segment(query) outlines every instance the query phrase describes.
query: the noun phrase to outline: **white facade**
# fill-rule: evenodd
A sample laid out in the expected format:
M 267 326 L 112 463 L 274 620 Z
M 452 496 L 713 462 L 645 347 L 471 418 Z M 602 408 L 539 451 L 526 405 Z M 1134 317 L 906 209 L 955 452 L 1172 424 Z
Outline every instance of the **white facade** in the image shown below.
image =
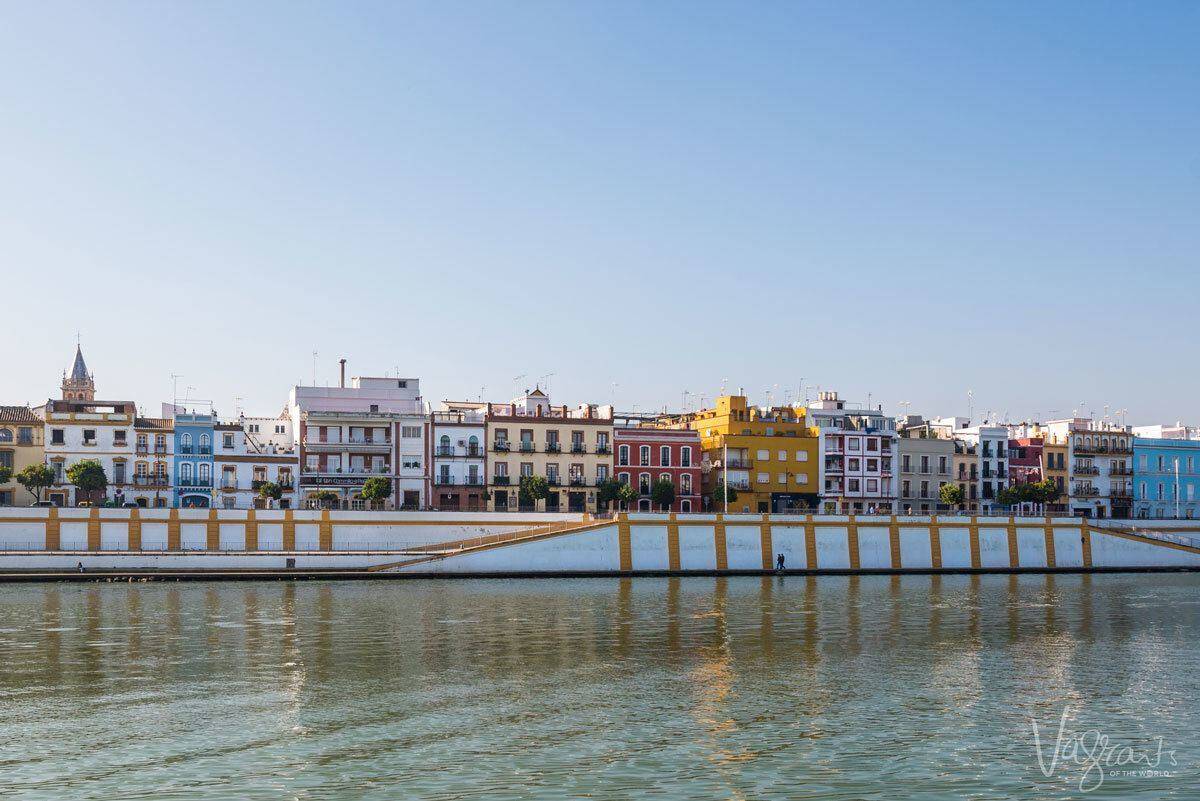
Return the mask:
M 894 475 L 897 433 L 894 419 L 884 415 L 881 409 L 864 409 L 848 408 L 835 392 L 821 392 L 817 401 L 809 405 L 807 412 L 809 423 L 819 429 L 819 483 L 825 508 L 852 513 L 889 511 L 895 508 L 896 488 Z
M 55 472 L 55 484 L 47 490 L 45 497 L 58 505 L 73 506 L 84 499 L 67 480 L 67 470 L 79 461 L 94 460 L 101 464 L 108 482 L 106 497 L 90 499 L 100 503 L 107 499 L 128 502 L 126 493 L 132 490 L 135 408 L 132 402 L 92 401 L 48 401 L 44 408 L 45 420 L 44 442 L 46 462 Z
M 215 430 L 214 469 L 216 480 L 216 507 L 230 509 L 271 508 L 287 509 L 296 507 L 296 479 L 299 474 L 299 458 L 295 448 L 284 448 L 273 445 L 259 445 L 240 419 L 238 423 L 218 423 Z M 263 482 L 277 483 L 283 490 L 283 496 L 278 502 L 262 500 L 257 492 Z
M 484 506 L 483 493 L 486 487 L 486 471 L 485 409 L 483 404 L 443 402 L 441 409 L 430 414 L 431 489 L 429 497 L 433 506 L 439 509 L 464 509 Z
M 277 417 L 253 416 L 241 415 L 239 420 L 246 434 L 251 439 L 253 446 L 286 450 L 294 449 L 295 445 L 293 422 L 290 409 L 286 407 Z
M 953 436 L 956 442 L 966 446 L 959 451 L 974 457 L 977 472 L 975 497 L 970 499 L 978 504 L 985 511 L 996 505 L 996 498 L 1000 490 L 1009 486 L 1010 476 L 1007 445 L 1009 436 L 1008 427 L 979 425 L 955 428 Z M 962 418 L 940 418 L 958 421 Z
M 375 476 L 386 476 L 392 484 L 392 493 L 386 504 L 390 508 L 426 508 L 428 468 L 426 457 L 427 412 L 419 390 L 419 380 L 414 378 L 354 377 L 349 387 L 294 387 L 290 394 L 289 410 L 301 466 L 299 495 L 302 502 L 317 492 L 327 490 L 336 493 L 343 508 L 361 504 L 355 499 L 366 479 Z
M 1089 418 L 1071 418 L 1048 422 L 1045 429 L 1055 439 L 1068 442 L 1067 452 L 1069 476 L 1069 508 L 1072 515 L 1127 518 L 1132 516 L 1133 467 L 1133 434 L 1129 427 L 1097 422 Z

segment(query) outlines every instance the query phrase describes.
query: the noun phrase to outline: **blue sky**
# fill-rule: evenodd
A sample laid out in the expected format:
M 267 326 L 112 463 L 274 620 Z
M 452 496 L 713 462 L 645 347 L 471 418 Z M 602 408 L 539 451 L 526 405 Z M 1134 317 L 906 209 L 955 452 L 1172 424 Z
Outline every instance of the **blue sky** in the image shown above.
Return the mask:
M 6 4 L 0 16 L 0 248 L 9 338 L 0 403 L 37 402 L 55 393 L 79 329 L 102 394 L 156 406 L 170 395 L 171 375 L 228 414 L 237 395 L 250 412 L 274 412 L 319 355 L 318 382 L 334 382 L 339 355 L 354 373 L 419 375 L 427 398 L 503 398 L 549 372 L 558 401 L 608 400 L 647 411 L 742 385 L 757 403 L 818 385 L 899 413 L 901 400 L 928 414 L 966 414 L 966 401 L 1017 418 L 1121 407 L 1142 421 L 1200 420 L 1194 404 L 1200 378 L 1190 366 L 1200 286 L 1200 5 L 1193 3 L 427 3 Z

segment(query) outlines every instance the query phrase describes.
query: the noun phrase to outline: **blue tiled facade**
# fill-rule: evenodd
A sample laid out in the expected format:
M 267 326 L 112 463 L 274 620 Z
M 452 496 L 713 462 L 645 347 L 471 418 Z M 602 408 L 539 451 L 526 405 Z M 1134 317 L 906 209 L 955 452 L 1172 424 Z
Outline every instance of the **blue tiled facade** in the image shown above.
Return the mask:
M 1137 436 L 1134 440 L 1134 516 L 1140 518 L 1200 518 L 1200 440 L 1142 438 Z
M 203 508 L 212 506 L 214 469 L 213 447 L 215 419 L 214 415 L 177 413 L 174 418 L 174 506 L 188 508 Z

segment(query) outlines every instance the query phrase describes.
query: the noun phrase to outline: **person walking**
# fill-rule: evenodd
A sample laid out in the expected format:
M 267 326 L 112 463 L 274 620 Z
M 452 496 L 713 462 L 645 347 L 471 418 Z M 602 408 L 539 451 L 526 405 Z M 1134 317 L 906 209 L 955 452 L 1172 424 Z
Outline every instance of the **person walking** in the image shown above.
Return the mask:
M 783 553 L 778 553 L 776 561 L 776 568 L 777 572 L 783 572 L 785 568 L 785 557 Z

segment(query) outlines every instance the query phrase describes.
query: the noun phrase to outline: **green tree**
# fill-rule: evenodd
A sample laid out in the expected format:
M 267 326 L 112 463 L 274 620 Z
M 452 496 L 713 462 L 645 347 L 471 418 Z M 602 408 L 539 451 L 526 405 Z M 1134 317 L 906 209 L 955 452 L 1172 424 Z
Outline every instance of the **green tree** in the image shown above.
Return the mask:
M 662 510 L 669 510 L 675 499 L 675 489 L 673 481 L 668 478 L 660 478 L 652 484 L 650 493 L 652 501 Z
M 100 462 L 96 460 L 88 459 L 77 462 L 66 470 L 66 477 L 77 489 L 77 493 L 84 493 L 89 499 L 93 499 L 98 495 L 103 495 L 107 487 L 107 478 Z
M 712 501 L 714 510 L 724 511 L 726 502 L 725 485 L 723 481 L 718 480 L 712 492 Z M 738 494 L 736 487 L 729 486 L 727 502 L 732 503 L 737 500 Z
M 944 483 L 939 490 L 939 498 L 941 503 L 953 507 L 961 507 L 965 500 L 965 493 L 963 489 L 960 485 L 952 483 Z
M 258 496 L 266 501 L 273 501 L 278 502 L 282 497 L 283 493 L 283 489 L 278 483 L 267 481 L 262 481 L 258 488 Z
M 528 475 L 521 478 L 518 492 L 520 506 L 531 506 L 536 505 L 537 501 L 544 499 L 549 495 L 549 485 L 547 480 L 544 476 Z
M 620 493 L 621 483 L 614 478 L 608 478 L 600 483 L 597 487 L 597 503 L 607 509 L 620 500 Z
M 1006 506 L 1014 506 L 1024 501 L 1028 493 L 1022 490 L 1026 485 L 1016 485 L 1008 487 L 1004 487 L 999 490 L 996 495 L 996 500 L 999 505 Z
M 320 508 L 324 508 L 331 509 L 337 506 L 339 499 L 339 494 L 331 490 L 320 490 L 309 496 L 311 501 L 315 501 Z
M 42 502 L 41 491 L 53 485 L 55 476 L 53 471 L 47 464 L 30 464 L 15 475 L 17 482 L 33 495 L 36 502 Z
M 391 495 L 391 484 L 390 480 L 382 476 L 376 476 L 367 479 L 364 483 L 363 488 L 360 494 L 362 498 L 370 503 L 374 509 Z
M 1043 504 L 1051 504 L 1057 502 L 1061 495 L 1061 490 L 1053 478 L 1047 478 L 1032 485 L 1035 495 L 1036 501 Z
M 630 504 L 636 502 L 638 496 L 638 492 L 631 483 L 622 483 L 618 492 L 618 500 L 628 509 Z
M 13 477 L 13 472 L 11 468 L 4 466 L 0 466 L 0 484 L 7 483 Z

